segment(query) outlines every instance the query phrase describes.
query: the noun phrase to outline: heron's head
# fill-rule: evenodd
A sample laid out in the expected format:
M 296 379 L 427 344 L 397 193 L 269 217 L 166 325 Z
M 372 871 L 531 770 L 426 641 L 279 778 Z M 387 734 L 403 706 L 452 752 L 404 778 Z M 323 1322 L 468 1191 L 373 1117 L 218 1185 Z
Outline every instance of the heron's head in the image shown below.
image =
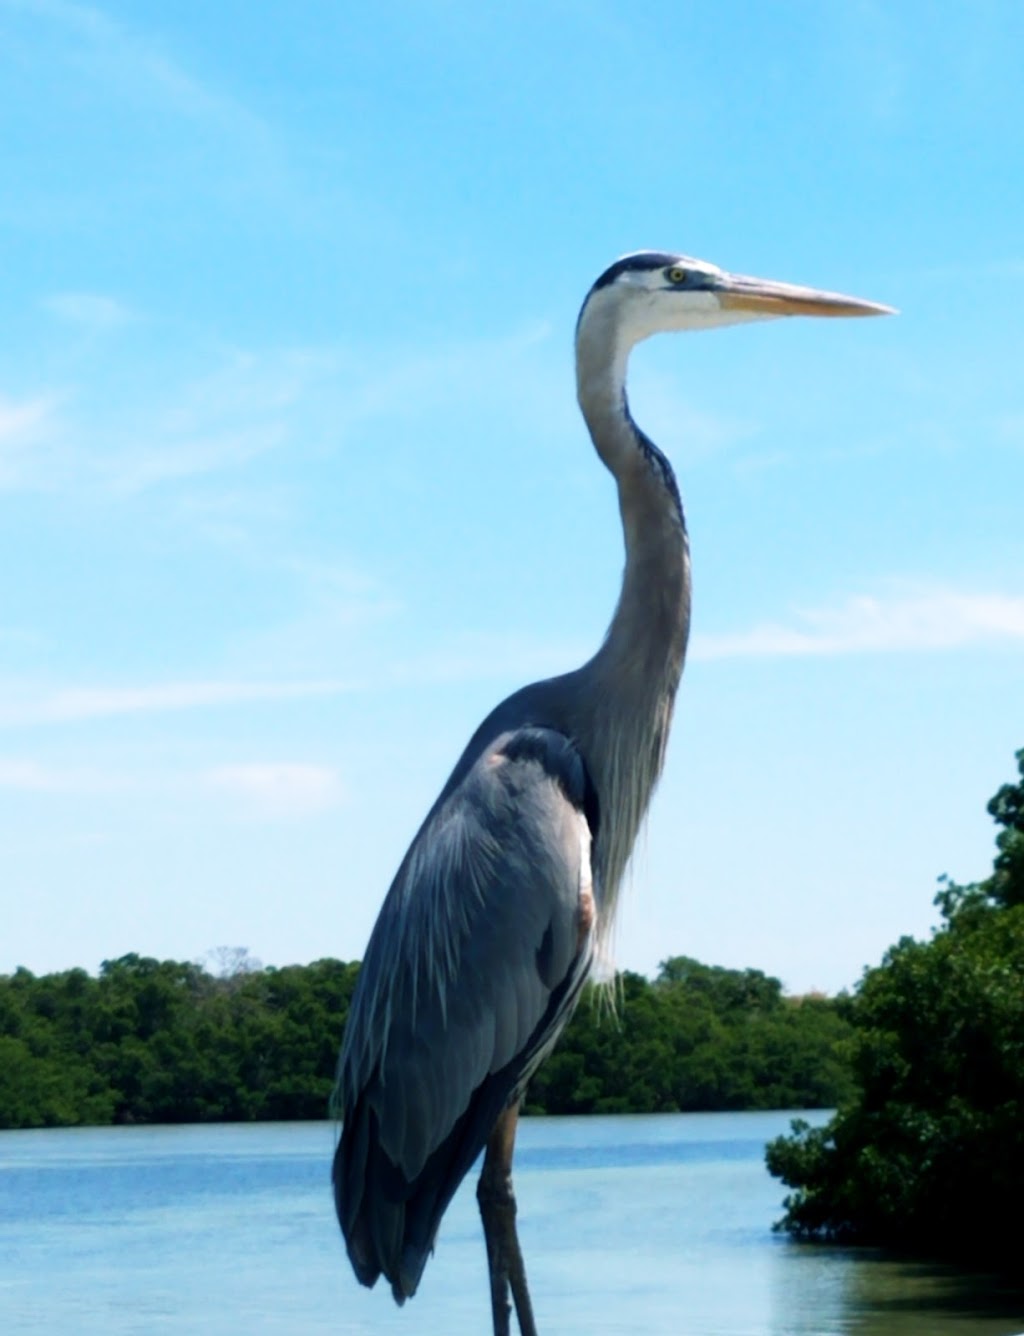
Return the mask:
M 591 331 L 622 347 L 663 331 L 712 328 L 740 322 L 796 315 L 815 316 L 866 316 L 892 313 L 893 308 L 831 292 L 729 273 L 706 261 L 670 253 L 646 251 L 624 256 L 608 268 L 594 283 L 582 307 L 577 328 L 578 336 Z

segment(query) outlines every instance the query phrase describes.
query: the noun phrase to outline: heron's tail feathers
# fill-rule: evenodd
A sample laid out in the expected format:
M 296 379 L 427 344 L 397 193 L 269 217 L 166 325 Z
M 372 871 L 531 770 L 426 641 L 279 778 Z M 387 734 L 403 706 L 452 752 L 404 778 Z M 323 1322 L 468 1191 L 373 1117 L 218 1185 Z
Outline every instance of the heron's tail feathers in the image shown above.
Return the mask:
M 463 1113 L 410 1182 L 381 1145 L 378 1116 L 365 1091 L 348 1110 L 335 1156 L 332 1175 L 336 1210 L 356 1277 L 366 1286 L 373 1286 L 383 1273 L 398 1305 L 414 1295 L 434 1245 L 441 1218 L 459 1185 L 484 1145 L 501 1110 L 508 1104 L 512 1077 L 505 1072 L 484 1081 Z
M 447 1199 L 440 1205 L 436 1190 L 425 1192 L 422 1180 L 410 1185 L 380 1145 L 375 1112 L 361 1100 L 347 1119 L 334 1158 L 333 1181 L 336 1210 L 354 1272 L 362 1285 L 373 1287 L 382 1273 L 390 1284 L 395 1301 L 400 1305 L 415 1294 L 432 1249 L 437 1227 Z

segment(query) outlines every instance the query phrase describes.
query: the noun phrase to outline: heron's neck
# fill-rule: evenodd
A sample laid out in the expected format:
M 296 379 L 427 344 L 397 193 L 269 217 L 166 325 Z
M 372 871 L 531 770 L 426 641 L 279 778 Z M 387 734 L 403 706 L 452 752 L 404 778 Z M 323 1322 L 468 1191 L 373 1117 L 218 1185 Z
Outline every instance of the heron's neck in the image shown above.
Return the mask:
M 690 586 L 687 536 L 674 475 L 668 461 L 637 428 L 629 413 L 624 384 L 630 346 L 612 339 L 591 337 L 585 327 L 577 337 L 577 374 L 579 403 L 598 454 L 616 479 L 625 543 L 625 568 L 619 602 L 601 648 L 579 675 L 580 696 L 578 726 L 607 818 L 598 838 L 606 927 L 625 867 L 661 768 L 689 630 Z

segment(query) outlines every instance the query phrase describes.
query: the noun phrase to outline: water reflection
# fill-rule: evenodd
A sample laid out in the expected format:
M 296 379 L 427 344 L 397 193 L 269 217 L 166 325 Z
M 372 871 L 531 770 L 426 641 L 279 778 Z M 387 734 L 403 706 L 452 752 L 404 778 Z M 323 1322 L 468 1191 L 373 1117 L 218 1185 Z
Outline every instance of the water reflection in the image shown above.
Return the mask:
M 1024 1331 L 1024 1297 L 995 1278 L 931 1264 L 894 1260 L 867 1249 L 846 1249 L 789 1243 L 774 1276 L 772 1302 L 772 1336 L 847 1336 L 999 1336 L 1013 1336 Z
M 327 1178 L 334 1136 L 328 1123 L 0 1133 L 0 1303 L 3 1332 L 119 1336 L 145 1331 L 201 1331 L 206 1336 L 313 1333 L 335 1336 L 477 1336 L 488 1328 L 487 1280 L 472 1182 L 452 1202 L 419 1295 L 402 1311 L 382 1292 L 361 1290 L 347 1267 L 333 1218 Z M 541 1329 L 548 1336 L 1013 1336 L 1024 1331 L 1024 1300 L 988 1281 L 941 1268 L 878 1259 L 868 1252 L 795 1245 L 770 1230 L 784 1192 L 763 1168 L 763 1145 L 788 1127 L 788 1114 L 525 1120 L 516 1157 L 521 1233 Z
M 992 1277 L 962 1274 L 945 1268 L 919 1263 L 890 1261 L 876 1257 L 849 1257 L 845 1266 L 845 1301 L 850 1317 L 849 1330 L 861 1336 L 921 1336 L 922 1332 L 940 1331 L 951 1336 L 1004 1336 L 1024 1330 L 1024 1302 Z

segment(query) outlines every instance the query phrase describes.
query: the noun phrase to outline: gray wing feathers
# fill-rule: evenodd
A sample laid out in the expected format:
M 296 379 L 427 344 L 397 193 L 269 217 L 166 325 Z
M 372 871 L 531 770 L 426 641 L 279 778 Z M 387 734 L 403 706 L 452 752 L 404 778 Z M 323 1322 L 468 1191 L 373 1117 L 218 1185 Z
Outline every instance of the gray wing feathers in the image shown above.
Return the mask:
M 581 890 L 590 891 L 590 829 L 584 809 L 587 779 L 581 758 L 567 738 L 549 729 L 527 728 L 505 732 L 460 765 L 414 841 L 390 889 L 367 950 L 346 1028 L 337 1089 L 344 1126 L 334 1173 L 339 1216 L 359 1278 L 370 1285 L 384 1269 L 399 1300 L 414 1291 L 443 1208 L 488 1136 L 501 1107 L 519 1094 L 569 1017 L 590 961 L 591 939 L 580 915 Z
M 366 984 L 351 1017 L 341 1062 L 342 1098 L 344 1105 L 376 1075 L 381 1145 L 410 1181 L 465 1110 L 475 1088 L 524 1049 L 557 985 L 566 976 L 579 950 L 579 895 L 590 870 L 581 865 L 589 841 L 580 836 L 585 820 L 559 782 L 534 757 L 509 758 L 503 751 L 508 735 L 486 750 L 453 793 L 439 804 L 415 840 L 392 887 L 363 964 Z

